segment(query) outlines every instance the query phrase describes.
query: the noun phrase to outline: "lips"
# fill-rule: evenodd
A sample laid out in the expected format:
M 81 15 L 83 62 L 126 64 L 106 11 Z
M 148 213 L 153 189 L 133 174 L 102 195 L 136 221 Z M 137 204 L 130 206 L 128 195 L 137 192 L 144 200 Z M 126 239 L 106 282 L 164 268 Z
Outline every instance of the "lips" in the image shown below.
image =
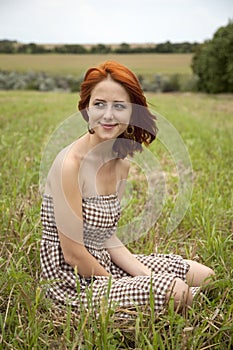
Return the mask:
M 104 129 L 109 130 L 113 129 L 114 127 L 118 125 L 119 124 L 102 124 L 101 122 L 101 125 Z

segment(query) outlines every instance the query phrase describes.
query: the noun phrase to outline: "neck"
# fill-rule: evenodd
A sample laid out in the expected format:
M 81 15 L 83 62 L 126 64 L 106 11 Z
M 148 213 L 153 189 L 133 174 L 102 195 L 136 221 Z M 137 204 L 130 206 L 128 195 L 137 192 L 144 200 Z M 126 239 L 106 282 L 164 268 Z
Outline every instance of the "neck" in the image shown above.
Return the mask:
M 106 141 L 101 140 L 101 141 L 95 137 L 95 134 L 86 134 L 87 138 L 87 144 L 89 151 L 90 152 L 98 158 L 105 159 L 105 160 L 109 159 L 109 160 L 113 158 L 113 150 L 112 150 L 115 139 L 105 140 Z

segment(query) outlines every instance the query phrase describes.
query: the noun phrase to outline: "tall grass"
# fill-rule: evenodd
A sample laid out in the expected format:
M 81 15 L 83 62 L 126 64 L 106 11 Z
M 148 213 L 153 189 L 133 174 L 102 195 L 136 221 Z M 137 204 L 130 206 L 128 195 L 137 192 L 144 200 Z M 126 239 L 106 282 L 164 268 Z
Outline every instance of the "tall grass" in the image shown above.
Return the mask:
M 169 235 L 165 230 L 167 217 L 171 208 L 169 202 L 165 207 L 158 221 L 148 234 L 129 244 L 129 248 L 136 252 L 150 253 L 156 249 L 160 252 L 172 252 L 203 262 L 215 270 L 217 277 L 210 292 L 200 294 L 196 299 L 192 308 L 184 315 L 175 314 L 171 304 L 161 316 L 153 314 L 153 296 L 151 295 L 149 307 L 137 310 L 119 310 L 113 305 L 108 309 L 106 300 L 101 304 L 98 316 L 91 311 L 83 311 L 77 315 L 72 309 L 60 310 L 53 306 L 50 301 L 45 299 L 40 281 L 39 247 L 41 235 L 41 227 L 39 214 L 41 199 L 38 188 L 40 161 L 43 149 L 53 131 L 61 121 L 75 112 L 77 96 L 73 94 L 22 92 L 0 92 L 1 157 L 0 180 L 1 195 L 0 200 L 1 215 L 0 296 L 0 349 L 164 349 L 213 349 L 230 350 L 232 346 L 232 322 L 233 312 L 232 275 L 232 233 L 233 229 L 232 210 L 232 121 L 233 104 L 231 96 L 212 96 L 189 94 L 147 95 L 157 111 L 170 120 L 182 136 L 188 148 L 192 161 L 194 173 L 194 189 L 189 209 L 180 225 Z M 151 149 L 164 160 L 164 150 L 156 142 Z M 134 213 L 129 211 L 124 219 L 130 219 Z M 171 184 L 174 179 L 169 177 Z M 166 170 L 170 168 L 169 161 Z

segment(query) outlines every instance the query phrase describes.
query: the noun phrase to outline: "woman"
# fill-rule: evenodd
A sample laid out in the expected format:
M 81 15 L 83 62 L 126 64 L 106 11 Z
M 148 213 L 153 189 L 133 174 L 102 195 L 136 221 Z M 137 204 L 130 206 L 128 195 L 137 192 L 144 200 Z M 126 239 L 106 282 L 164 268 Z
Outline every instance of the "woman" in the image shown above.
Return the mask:
M 47 288 L 47 296 L 59 303 L 68 303 L 78 308 L 81 303 L 88 307 L 87 292 L 91 287 L 92 293 L 92 305 L 97 306 L 102 297 L 108 292 L 109 301 L 126 308 L 148 304 L 151 285 L 154 296 L 155 312 L 161 311 L 170 297 L 174 298 L 176 309 L 192 304 L 193 296 L 191 286 L 200 287 L 214 273 L 210 268 L 193 261 L 187 261 L 176 255 L 133 255 L 121 242 L 117 236 L 117 225 L 120 215 L 120 203 L 124 190 L 124 184 L 129 171 L 129 162 L 126 155 L 133 156 L 135 152 L 142 151 L 142 144 L 148 145 L 155 139 L 157 130 L 154 117 L 147 107 L 147 103 L 136 76 L 126 67 L 116 62 L 108 61 L 99 66 L 88 70 L 81 87 L 79 109 L 88 124 L 88 132 L 58 154 L 49 172 L 43 199 L 41 214 L 43 227 L 43 236 L 41 244 L 41 255 L 42 277 L 49 281 Z M 109 281 L 111 277 L 111 288 Z

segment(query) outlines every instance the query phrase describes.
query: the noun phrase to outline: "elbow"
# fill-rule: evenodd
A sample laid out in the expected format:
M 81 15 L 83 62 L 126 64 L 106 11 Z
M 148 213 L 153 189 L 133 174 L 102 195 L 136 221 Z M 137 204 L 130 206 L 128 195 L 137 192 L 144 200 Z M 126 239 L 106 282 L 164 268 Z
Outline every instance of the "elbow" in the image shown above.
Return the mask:
M 69 265 L 74 268 L 75 267 L 79 267 L 81 261 L 83 261 L 84 256 L 84 252 L 69 250 L 62 250 L 65 263 Z
M 78 243 L 72 240 L 59 231 L 60 244 L 61 250 L 64 260 L 65 263 L 73 267 L 78 266 L 80 262 L 81 261 L 82 261 L 86 252 L 86 248 L 85 247 L 82 243 Z
M 70 255 L 72 254 L 65 253 L 65 255 L 63 251 L 63 255 L 65 263 L 73 267 L 75 266 L 74 261 L 76 260 L 75 258 Z

